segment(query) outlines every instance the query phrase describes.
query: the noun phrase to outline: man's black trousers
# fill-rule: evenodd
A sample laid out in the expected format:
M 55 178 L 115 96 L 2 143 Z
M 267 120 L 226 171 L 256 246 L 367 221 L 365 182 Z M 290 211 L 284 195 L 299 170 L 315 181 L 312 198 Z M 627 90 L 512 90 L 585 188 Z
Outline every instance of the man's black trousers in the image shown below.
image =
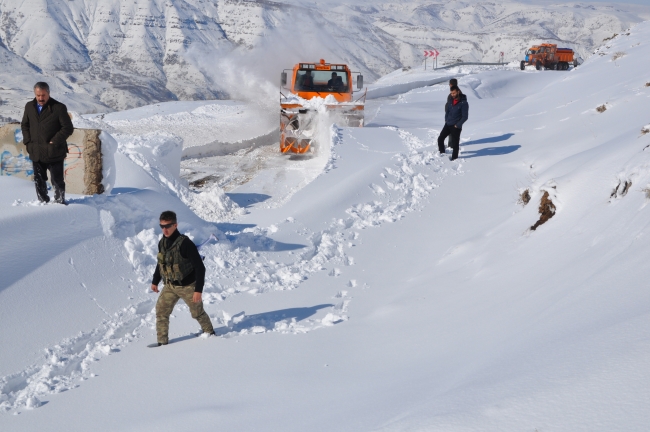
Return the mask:
M 48 194 L 46 182 L 48 179 L 47 171 L 49 170 L 50 174 L 50 180 L 55 192 L 54 200 L 63 204 L 65 200 L 64 163 L 63 159 L 62 161 L 50 163 L 38 162 L 33 162 L 34 179 L 38 200 L 46 203 L 50 201 Z
M 449 135 L 449 145 L 452 149 L 452 160 L 456 159 L 458 158 L 459 150 L 460 135 L 462 131 L 462 128 L 457 128 L 452 125 L 445 124 L 438 138 L 438 145 L 440 153 L 445 153 L 445 148 L 444 141 Z

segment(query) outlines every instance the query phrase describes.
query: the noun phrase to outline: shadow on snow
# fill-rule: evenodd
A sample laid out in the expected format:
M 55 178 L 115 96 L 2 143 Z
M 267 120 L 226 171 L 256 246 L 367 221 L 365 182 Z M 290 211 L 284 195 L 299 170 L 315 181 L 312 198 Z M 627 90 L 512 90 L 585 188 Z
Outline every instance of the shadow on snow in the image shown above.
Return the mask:
M 483 138 L 481 139 L 464 142 L 461 143 L 461 146 L 469 145 L 482 144 L 494 143 L 503 141 L 507 140 L 513 136 L 514 136 L 514 133 L 507 133 L 502 135 L 493 137 Z
M 333 307 L 333 304 L 323 304 L 310 307 L 306 307 L 292 308 L 279 310 L 257 314 L 246 316 L 243 311 L 232 317 L 232 320 L 237 322 L 229 326 L 225 326 L 215 329 L 216 336 L 222 336 L 231 332 L 239 332 L 243 330 L 249 330 L 255 327 L 262 327 L 269 331 L 275 328 L 276 323 L 287 320 L 299 322 L 316 314 L 321 309 Z
M 474 151 L 464 152 L 461 157 L 466 159 L 470 158 L 488 156 L 495 156 L 508 154 L 513 152 L 517 150 L 522 146 L 518 145 L 513 145 L 511 146 L 493 147 L 489 147 Z
M 229 198 L 238 205 L 243 208 L 247 208 L 255 204 L 268 200 L 271 196 L 266 194 L 254 193 L 225 193 Z

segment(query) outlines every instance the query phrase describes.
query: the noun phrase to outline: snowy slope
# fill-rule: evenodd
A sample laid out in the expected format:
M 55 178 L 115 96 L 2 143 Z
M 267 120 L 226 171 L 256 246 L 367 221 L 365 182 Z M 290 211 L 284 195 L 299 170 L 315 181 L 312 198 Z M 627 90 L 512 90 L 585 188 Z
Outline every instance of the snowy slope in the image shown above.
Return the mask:
M 167 102 L 124 111 L 95 115 L 75 116 L 76 127 L 95 128 L 119 135 L 139 136 L 147 134 L 164 134 L 179 142 L 183 149 L 183 156 L 222 154 L 248 147 L 259 140 L 265 142 L 271 139 L 276 140 L 278 135 L 277 115 L 271 115 L 267 107 L 256 104 L 230 100 L 213 101 L 177 102 Z
M 650 16 L 650 9 L 643 7 L 575 4 L 543 5 L 485 1 L 435 2 L 420 0 L 404 2 L 373 2 L 372 6 L 296 1 L 285 2 L 228 0 L 209 2 L 190 0 L 167 2 L 160 0 L 138 0 L 128 4 L 117 0 L 52 2 L 41 0 L 1 0 L 0 5 L 0 83 L 0 116 L 18 120 L 33 83 L 41 78 L 51 82 L 54 95 L 80 112 L 87 113 L 130 108 L 163 101 L 235 98 L 253 100 L 264 94 L 274 101 L 279 71 L 299 61 L 325 59 L 332 61 L 344 61 L 364 73 L 369 82 L 400 67 L 421 65 L 423 50 L 435 47 L 441 52 L 440 64 L 462 60 L 494 62 L 503 50 L 507 61 L 520 59 L 524 49 L 541 41 L 552 41 L 573 47 L 585 58 L 605 39 Z
M 454 162 L 438 155 L 435 140 L 442 126 L 442 107 L 447 95 L 446 85 L 426 86 L 389 99 L 376 99 L 377 110 L 364 129 L 333 127 L 320 173 L 279 204 L 287 176 L 306 171 L 311 160 L 280 160 L 272 171 L 264 171 L 224 197 L 216 187 L 203 192 L 188 191 L 174 174 L 163 143 L 147 138 L 118 141 L 118 184 L 109 197 L 75 198 L 69 207 L 30 205 L 34 193 L 28 184 L 2 176 L 0 221 L 11 250 L 2 249 L 4 259 L 13 259 L 11 284 L 0 291 L 0 329 L 3 345 L 18 348 L 1 353 L 0 427 L 4 430 L 224 430 L 341 430 L 645 431 L 647 427 L 650 380 L 649 309 L 647 282 L 648 190 L 650 186 L 649 81 L 646 64 L 650 51 L 650 22 L 645 22 L 599 49 L 583 66 L 569 72 L 493 70 L 464 75 L 459 82 L 470 103 L 470 119 L 463 131 L 462 157 Z M 181 305 L 171 323 L 173 344 L 153 351 L 145 347 L 154 337 L 152 310 L 156 295 L 146 292 L 158 235 L 155 216 L 166 207 L 178 210 L 182 229 L 200 243 L 214 233 L 220 240 L 202 248 L 208 270 L 205 305 L 221 337 L 204 339 L 188 337 L 197 327 Z M 553 217 L 534 231 L 529 228 L 539 219 L 539 203 L 546 193 L 556 207 Z M 199 212 L 221 205 L 211 222 Z M 527 206 L 519 201 L 525 189 L 531 198 Z M 43 246 L 32 261 L 33 241 Z M 61 228 L 57 234 L 47 227 L 50 222 Z M 74 305 L 80 297 L 89 305 Z

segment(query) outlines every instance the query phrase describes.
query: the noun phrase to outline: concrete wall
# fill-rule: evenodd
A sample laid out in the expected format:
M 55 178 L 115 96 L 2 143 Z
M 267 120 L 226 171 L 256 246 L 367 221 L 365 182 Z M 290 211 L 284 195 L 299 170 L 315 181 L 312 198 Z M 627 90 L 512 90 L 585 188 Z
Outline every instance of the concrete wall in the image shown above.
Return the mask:
M 104 193 L 102 182 L 102 164 L 101 141 L 99 137 L 100 131 L 93 129 L 75 129 L 73 134 L 67 140 L 69 153 L 64 162 L 64 171 L 67 193 L 89 195 Z M 33 171 L 32 163 L 22 141 L 22 133 L 19 124 L 13 123 L 0 127 L 0 176 L 13 176 L 32 181 Z

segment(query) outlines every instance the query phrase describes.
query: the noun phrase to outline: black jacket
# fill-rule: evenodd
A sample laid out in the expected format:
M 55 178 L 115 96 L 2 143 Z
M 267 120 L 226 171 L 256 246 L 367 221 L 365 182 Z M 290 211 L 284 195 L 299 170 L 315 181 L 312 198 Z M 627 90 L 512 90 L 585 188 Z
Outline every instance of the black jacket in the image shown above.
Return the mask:
M 73 133 L 74 128 L 65 105 L 52 98 L 50 98 L 43 108 L 40 114 L 38 112 L 36 98 L 26 104 L 21 125 L 23 140 L 32 161 L 47 163 L 59 162 L 65 159 L 68 152 L 66 139 Z
M 187 276 L 181 281 L 173 281 L 179 285 L 185 286 L 190 284 L 196 282 L 195 288 L 194 292 L 202 292 L 203 290 L 205 278 L 205 266 L 196 246 L 190 239 L 185 239 L 180 246 L 180 253 L 183 258 L 189 259 L 195 270 Z M 153 276 L 152 285 L 158 285 L 162 279 L 159 266 L 157 265 Z M 177 229 L 170 237 L 164 239 L 167 245 L 171 246 L 180 235 Z
M 459 102 L 455 105 L 453 103 L 453 99 L 448 98 L 448 100 L 445 106 L 445 123 L 450 126 L 455 126 L 460 129 L 468 118 L 469 105 L 468 104 L 466 95 L 460 94 L 459 98 Z

